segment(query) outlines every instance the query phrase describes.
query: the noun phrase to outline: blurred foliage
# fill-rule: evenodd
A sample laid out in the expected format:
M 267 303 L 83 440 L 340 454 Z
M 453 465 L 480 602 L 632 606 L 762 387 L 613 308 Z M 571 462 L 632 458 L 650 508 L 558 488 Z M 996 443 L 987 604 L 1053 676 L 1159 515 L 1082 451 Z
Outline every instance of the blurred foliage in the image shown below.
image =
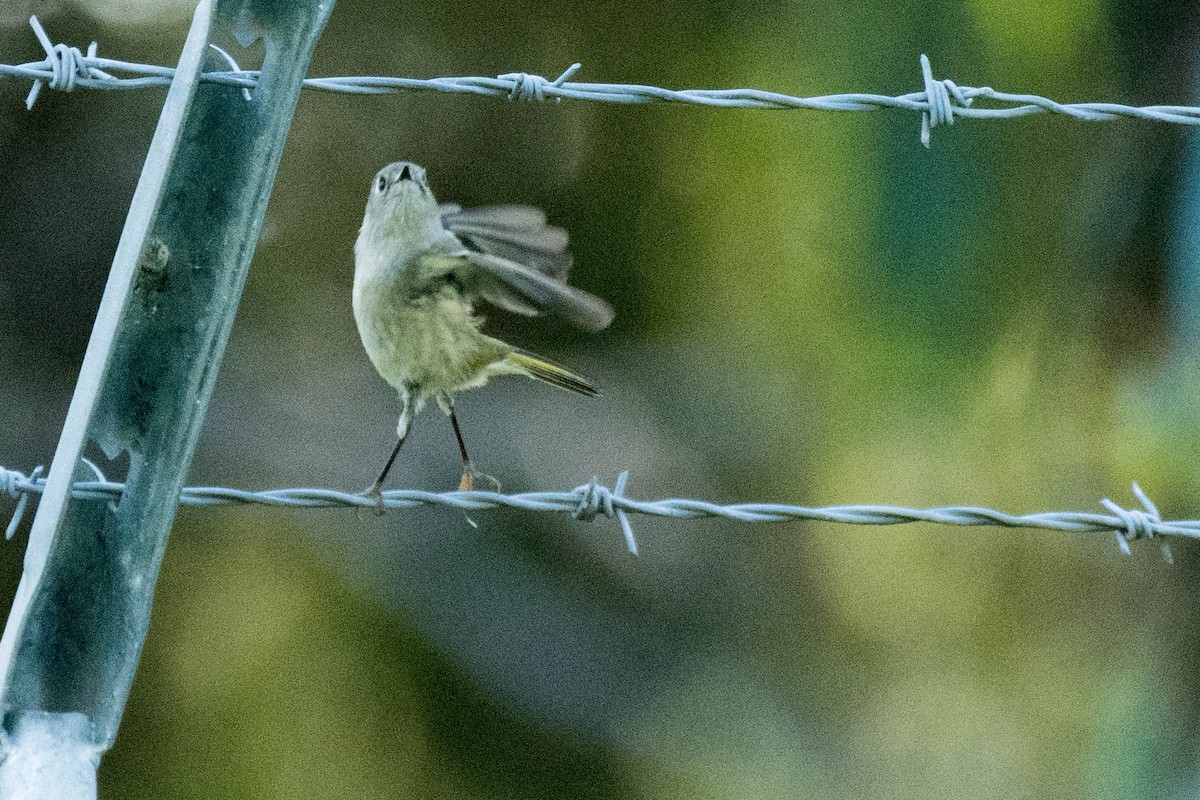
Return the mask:
M 1137 479 L 1172 518 L 1200 514 L 1197 350 L 1200 178 L 1194 131 L 1134 122 L 1087 124 L 1048 116 L 938 128 L 931 152 L 919 147 L 917 116 L 511 103 L 445 95 L 359 97 L 303 94 L 191 480 L 197 484 L 366 486 L 387 451 L 398 403 L 364 358 L 350 317 L 351 249 L 373 171 L 399 157 L 426 164 L 438 198 L 463 204 L 534 202 L 572 233 L 576 283 L 611 300 L 620 313 L 611 331 L 589 337 L 554 321 L 493 317 L 491 329 L 595 377 L 606 396 L 590 403 L 512 380 L 462 398 L 460 410 L 477 462 L 511 489 L 562 488 L 630 468 L 633 495 L 818 503 L 979 504 L 1019 511 L 1093 508 Z M 1171 569 L 1149 548 L 1123 559 L 1110 538 L 1009 531 L 636 521 L 644 556 L 628 559 L 616 528 L 509 513 L 414 512 L 359 520 L 348 512 L 182 511 L 160 580 L 156 614 L 122 735 L 101 768 L 102 795 L 114 797 L 992 797 L 1151 797 L 1196 793 L 1198 554 L 1183 544 Z M 552 76 L 579 59 L 583 80 L 641 82 L 680 88 L 751 86 L 798 94 L 916 91 L 919 52 L 930 53 L 937 76 L 1068 100 L 1195 104 L 1196 7 L 1176 2 L 803 3 L 762 0 L 395 3 L 339 0 L 311 74 L 490 75 L 520 69 Z M 30 114 L 20 106 L 28 86 L 2 81 L 0 98 L 0 463 L 24 469 L 50 459 L 162 92 L 45 94 Z M 172 64 L 189 23 L 187 2 L 8 0 L 0 9 L 0 59 L 40 57 L 24 18 L 36 11 L 58 42 L 99 41 L 101 55 Z M 459 466 L 448 424 L 435 411 L 421 417 L 393 484 L 450 489 Z M 20 536 L 0 563 L 8 587 L 20 574 Z M 222 42 L 250 67 L 262 52 Z

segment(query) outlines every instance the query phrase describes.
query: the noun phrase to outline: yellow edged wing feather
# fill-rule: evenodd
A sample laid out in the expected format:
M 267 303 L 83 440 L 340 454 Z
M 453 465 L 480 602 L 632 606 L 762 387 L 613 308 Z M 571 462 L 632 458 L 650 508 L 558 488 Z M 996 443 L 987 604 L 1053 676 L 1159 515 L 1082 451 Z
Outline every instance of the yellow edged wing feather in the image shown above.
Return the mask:
M 590 397 L 598 396 L 599 391 L 583 377 L 541 357 L 522 350 L 515 350 L 505 359 L 523 374 L 560 388 Z

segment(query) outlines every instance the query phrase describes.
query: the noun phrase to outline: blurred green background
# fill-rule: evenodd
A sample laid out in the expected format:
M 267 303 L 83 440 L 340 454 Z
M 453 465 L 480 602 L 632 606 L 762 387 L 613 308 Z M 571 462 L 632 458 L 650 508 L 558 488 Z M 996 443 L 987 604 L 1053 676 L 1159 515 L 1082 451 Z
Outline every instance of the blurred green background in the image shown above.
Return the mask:
M 605 391 L 595 402 L 510 379 L 461 398 L 459 411 L 477 463 L 511 490 L 564 489 L 629 468 L 633 496 L 806 503 L 978 504 L 1012 511 L 1095 510 L 1105 495 L 1127 505 L 1136 479 L 1172 518 L 1200 517 L 1200 324 L 1200 142 L 1193 131 L 1145 122 L 1085 123 L 1050 116 L 940 127 L 926 152 L 915 113 L 848 114 L 550 104 L 431 94 L 361 97 L 307 91 L 302 95 L 190 483 L 244 487 L 368 485 L 390 445 L 399 404 L 362 354 L 350 310 L 352 247 L 373 172 L 401 157 L 425 164 L 439 199 L 465 204 L 533 202 L 572 233 L 576 284 L 608 298 L 619 311 L 611 330 L 588 336 L 554 321 L 491 315 L 490 330 L 589 374 Z M 501 512 L 476 514 L 477 530 L 449 509 L 370 515 L 231 509 L 182 509 L 162 571 L 149 641 L 118 742 L 101 767 L 101 796 L 127 798 L 463 797 L 706 798 L 1157 798 L 1200 794 L 1200 549 L 1179 543 L 1172 568 L 1148 545 L 1122 558 L 1111 536 L 931 527 L 762 526 L 635 519 L 643 556 L 627 556 L 616 523 Z M 404 3 L 339 0 L 312 64 L 311 75 L 490 75 L 522 69 L 552 77 L 578 59 L 584 80 L 705 88 L 750 86 L 795 94 L 919 91 L 921 51 L 941 77 L 1068 100 L 1195 104 L 1200 6 L 1174 2 L 805 2 L 704 0 Z M 0 464 L 24 470 L 49 461 L 164 91 L 45 93 L 31 113 L 22 108 L 27 83 L 0 81 Z M 173 65 L 189 24 L 190 2 L 4 0 L 0 10 L 0 62 L 18 63 L 42 57 L 25 18 L 38 12 L 53 38 L 126 59 Z M 392 486 L 453 489 L 460 466 L 448 424 L 427 411 L 393 474 Z M 25 531 L 0 557 L 5 593 L 17 585 Z M 226 42 L 245 67 L 262 55 Z

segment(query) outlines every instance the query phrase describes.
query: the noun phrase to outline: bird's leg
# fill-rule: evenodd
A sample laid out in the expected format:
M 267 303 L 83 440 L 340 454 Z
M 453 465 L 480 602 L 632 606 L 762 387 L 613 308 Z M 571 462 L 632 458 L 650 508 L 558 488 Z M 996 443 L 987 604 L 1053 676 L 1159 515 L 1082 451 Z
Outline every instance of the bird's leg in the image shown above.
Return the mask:
M 376 504 L 376 514 L 381 516 L 384 512 L 382 493 L 382 486 L 400 451 L 411 428 L 412 418 L 407 393 L 401 395 L 404 405 L 398 425 L 398 439 L 380 474 L 371 487 L 364 491 L 361 495 L 374 499 Z
M 458 489 L 460 491 L 471 491 L 473 487 L 474 467 L 467 450 L 452 403 L 449 409 L 449 417 L 456 437 L 463 463 L 463 471 Z
M 463 471 L 458 490 L 463 491 L 471 491 L 474 487 L 474 479 L 477 475 L 490 481 L 498 491 L 500 487 L 499 482 L 493 477 L 477 471 L 468 453 L 454 409 L 452 399 L 448 405 L 448 413 L 458 443 L 463 464 Z
M 364 496 L 372 498 L 376 501 L 376 514 L 381 516 L 384 512 L 383 501 L 381 488 L 406 438 L 400 436 L 380 474 L 371 487 L 363 492 Z

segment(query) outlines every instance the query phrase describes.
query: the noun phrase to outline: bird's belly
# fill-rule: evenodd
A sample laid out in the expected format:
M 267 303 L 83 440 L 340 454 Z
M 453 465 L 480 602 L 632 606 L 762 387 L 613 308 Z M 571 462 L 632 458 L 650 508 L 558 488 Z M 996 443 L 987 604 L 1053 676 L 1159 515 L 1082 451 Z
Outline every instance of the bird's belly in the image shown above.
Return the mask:
M 480 320 L 473 315 L 470 304 L 449 287 L 440 292 L 415 298 L 406 297 L 399 291 L 381 291 L 369 285 L 355 291 L 355 315 L 360 335 L 369 358 L 381 376 L 398 390 L 415 389 L 424 394 L 452 391 L 481 383 L 486 379 L 486 367 L 507 355 L 507 348 L 479 331 Z

